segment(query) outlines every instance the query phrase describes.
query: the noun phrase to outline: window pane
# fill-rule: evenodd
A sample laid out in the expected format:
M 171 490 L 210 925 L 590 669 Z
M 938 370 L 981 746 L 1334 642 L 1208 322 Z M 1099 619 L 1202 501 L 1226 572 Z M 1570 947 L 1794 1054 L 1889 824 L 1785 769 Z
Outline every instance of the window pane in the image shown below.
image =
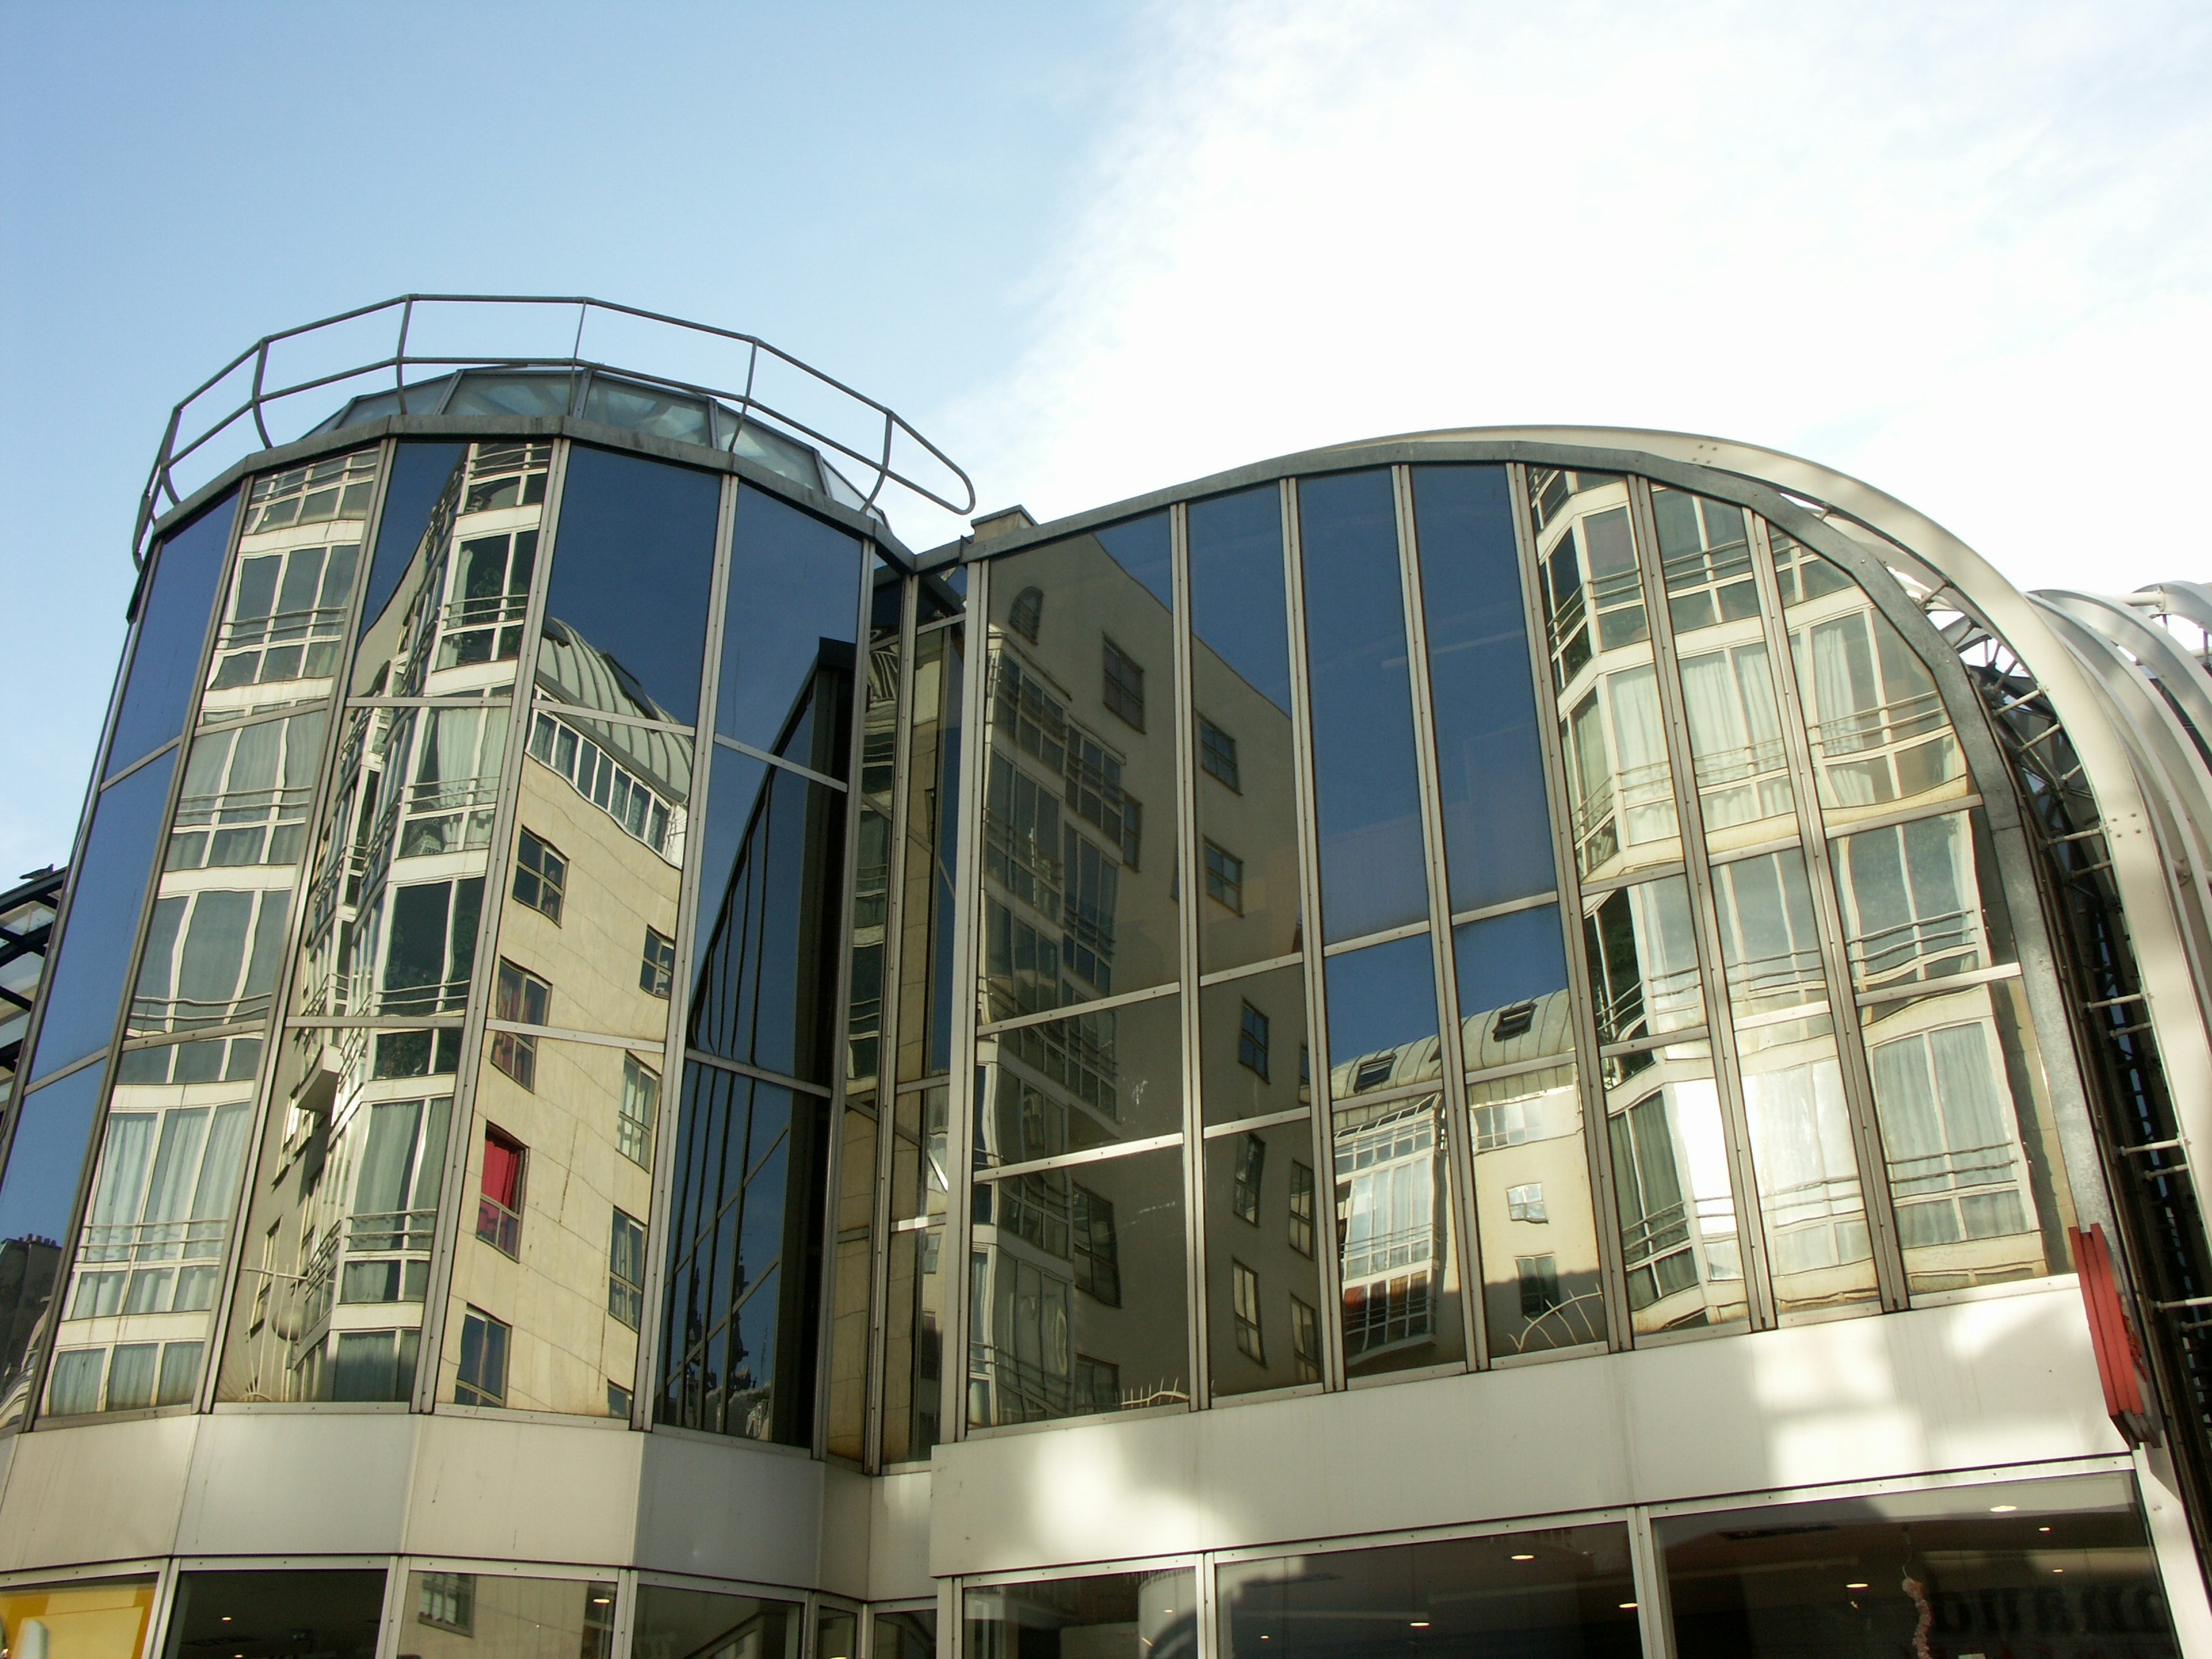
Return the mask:
M 182 731 L 234 520 L 234 495 L 220 501 L 191 524 L 169 534 L 152 552 L 152 573 L 138 599 L 138 624 L 103 775 L 111 777 Z
M 2069 1256 L 2063 1232 L 2076 1222 L 2034 1031 L 2019 981 L 2004 981 L 1875 1005 L 1861 1011 L 1898 1229 L 1911 1291 L 1931 1292 L 2064 1271 Z
M 313 1630 L 316 1651 L 336 1659 L 374 1659 L 386 1587 L 386 1573 L 380 1570 L 196 1571 L 180 1573 L 169 1619 L 169 1648 L 172 1652 L 215 1652 L 231 1644 L 242 1644 L 261 1632 Z
M 766 490 L 741 483 L 738 493 L 714 728 L 722 734 L 773 753 L 812 697 L 817 682 L 825 675 L 850 677 L 858 617 L 863 545 L 859 538 L 813 518 Z
M 1641 1653 L 1626 1529 L 1602 1524 L 1352 1551 L 1304 1553 L 1268 1560 L 1222 1564 L 1217 1572 L 1222 1659 L 1310 1659 L 1383 1648 L 1410 1654 L 1513 1654 L 1561 1659 L 1631 1659 Z
M 1210 1126 L 1300 1109 L 1310 1103 L 1311 1061 L 1303 966 L 1294 965 L 1202 988 L 1200 994 L 1201 1067 L 1200 1091 L 1204 1121 Z
M 1331 957 L 1324 962 L 1329 1040 L 1330 1093 L 1339 1102 L 1358 1094 L 1393 1088 L 1437 1077 L 1441 1069 L 1434 974 L 1428 937 L 1421 934 Z
M 1179 996 L 1164 996 L 1115 1008 L 1018 1027 L 981 1040 L 977 1052 L 988 1108 L 978 1115 L 975 1158 L 978 1168 L 1025 1162 L 1178 1131 L 1182 1126 Z
M 704 1051 L 807 1081 L 827 1081 L 832 1060 L 840 894 L 847 799 L 843 793 L 718 747 L 708 805 L 695 939 L 697 968 L 688 1018 L 690 1044 Z
M 914 677 L 915 703 L 907 776 L 908 815 L 901 968 L 897 1079 L 902 1083 L 950 1071 L 956 988 L 952 954 L 954 906 L 952 876 L 957 836 L 963 681 L 963 630 L 957 626 L 923 634 L 916 642 Z
M 1412 474 L 1451 903 L 1455 913 L 1552 890 L 1555 884 L 1550 826 L 1508 481 L 1503 466 L 1415 466 Z
M 2053 1654 L 2177 1652 L 2153 1552 L 2126 1478 L 2089 1476 L 1701 1514 L 1654 1523 L 1668 1577 L 1676 1650 L 1685 1659 L 1744 1656 L 1748 1659 L 1814 1659 L 1911 1650 L 1933 1630 L 1944 1653 L 2023 1651 L 2022 1632 Z
M 937 1614 L 933 1609 L 871 1613 L 871 1633 L 874 1659 L 937 1659 Z
M 527 1087 L 504 1065 L 494 1042 L 477 1076 L 461 1238 L 454 1254 L 440 1399 L 455 1398 L 455 1336 L 471 1307 L 508 1328 L 502 1405 L 513 1409 L 603 1416 L 609 1412 L 608 1384 L 634 1389 L 639 1338 L 611 1302 L 611 1216 L 644 1217 L 651 1211 L 652 1175 L 624 1152 L 619 1111 L 629 1055 L 620 1048 L 533 1037 Z M 626 1261 L 638 1267 L 635 1238 Z
M 441 441 L 404 441 L 398 444 L 391 470 L 357 629 L 364 637 L 374 629 L 389 635 L 406 603 L 399 591 L 411 570 L 420 579 L 416 561 L 441 501 L 451 485 L 458 504 L 458 486 L 452 482 L 465 463 L 468 445 Z M 350 684 L 351 695 L 363 695 L 365 682 L 356 676 Z M 378 659 L 374 648 L 363 651 L 364 665 Z M 387 641 L 383 658 L 390 658 Z
M 1584 947 L 1600 1045 L 1638 1041 L 1658 1033 L 1702 1027 L 1706 1018 L 1685 878 L 1677 875 L 1584 897 Z
M 587 654 L 607 671 L 556 686 L 540 683 L 543 691 L 589 706 L 688 724 L 695 721 L 720 490 L 718 476 L 640 457 L 576 444 L 569 452 L 545 609 L 549 633 L 557 626 L 589 640 Z
M 750 1659 L 799 1659 L 802 1607 L 799 1604 L 643 1583 L 638 1589 L 631 1650 L 635 1659 L 694 1659 L 694 1656 L 741 1654 Z
M 1462 1026 L 1463 1064 L 1471 1073 L 1522 1060 L 1571 1051 L 1573 1040 L 1566 998 L 1566 966 L 1557 905 L 1547 904 L 1458 926 L 1453 931 L 1456 992 Z
M 140 1659 L 155 1600 L 156 1580 L 149 1577 L 133 1579 L 77 1579 L 50 1585 L 19 1584 L 0 1590 L 0 1626 L 12 1634 L 20 1631 L 25 1620 L 36 1620 L 46 1627 L 49 1652 L 56 1659 Z M 23 1645 L 19 1636 L 12 1645 L 19 1651 Z
M 1678 859 L 1680 848 L 1663 720 L 1655 674 L 1638 554 L 1631 527 L 1626 481 L 1616 475 L 1540 470 L 1531 469 L 1530 489 L 1540 586 L 1578 866 L 1584 878 L 1600 878 Z
M 94 1065 L 23 1096 L 17 1105 L 4 1180 L 0 1178 L 0 1257 L 12 1258 L 20 1288 L 19 1312 L 0 1328 L 0 1397 L 9 1403 L 0 1413 L 0 1425 L 21 1418 L 25 1393 L 26 1346 L 34 1332 L 40 1332 L 52 1298 L 60 1253 L 58 1243 L 67 1232 L 99 1097 L 101 1069 Z
M 1049 1659 L 1078 1652 L 1096 1659 L 1145 1659 L 1154 1653 L 1194 1653 L 1197 1642 L 1195 1575 L 1189 1568 L 1065 1578 L 969 1589 L 964 1595 L 968 1653 L 1000 1655 L 1001 1659 Z
M 940 1224 L 924 1231 L 896 1231 L 890 1242 L 882 1455 L 884 1464 L 927 1460 L 939 1439 L 944 1362 L 943 1333 L 945 1313 L 942 1248 L 945 1229 Z
M 1430 1094 L 1370 1104 L 1339 1105 L 1334 1117 L 1334 1204 L 1343 1305 L 1343 1341 L 1346 1371 L 1356 1376 L 1459 1361 L 1465 1352 L 1459 1273 L 1451 1227 L 1452 1206 L 1442 1097 Z
M 172 757 L 144 766 L 99 795 L 73 878 L 75 892 L 43 990 L 44 1012 L 34 1057 L 25 1073 L 33 1080 L 102 1048 L 109 1040 L 136 934 L 174 763 Z
M 994 568 L 991 684 L 984 822 L 985 939 L 981 1018 L 989 1022 L 1171 981 L 1177 972 L 1176 848 L 1170 830 L 1176 793 L 1173 678 L 1174 644 L 1166 514 L 1156 514 L 1013 556 Z M 1147 808 L 1160 815 L 1154 834 L 1146 836 Z
M 1735 1323 L 1747 1316 L 1741 1254 L 1723 1127 L 1708 1043 L 1674 1042 L 1613 1057 L 1602 1062 L 1616 1211 L 1633 1329 L 1638 1334 Z
M 2009 956 L 2002 939 L 1990 939 L 1991 923 L 2002 921 L 2002 908 L 1984 906 L 1979 887 L 1987 857 L 1985 823 L 1978 811 L 1944 814 L 1835 837 L 1831 848 L 1854 985 L 1862 991 L 1928 981 L 1980 969 Z
M 687 1065 L 673 1174 L 657 1421 L 718 1433 L 802 1445 L 810 1438 L 818 1295 L 807 1261 L 821 1234 L 827 1112 L 822 1098 L 694 1063 Z
M 1300 535 L 1321 860 L 1324 939 L 1331 943 L 1419 921 L 1427 906 L 1395 516 L 1389 472 L 1371 471 L 1304 479 L 1299 489 Z
M 1605 1340 L 1607 1328 L 1577 1066 L 1570 1056 L 1553 1065 L 1473 1082 L 1468 1085 L 1488 1346 L 1492 1358 Z
M 969 1419 L 977 1427 L 1188 1402 L 1188 1322 L 1181 1151 L 1168 1149 L 977 1185 L 969 1280 Z
M 401 1641 L 424 1659 L 455 1659 L 470 1653 L 498 1653 L 504 1659 L 609 1659 L 614 1634 L 616 1586 L 613 1583 L 417 1571 L 410 1572 L 399 1613 Z
M 1233 744 L 1234 767 L 1223 767 L 1218 739 L 1212 766 L 1201 753 L 1196 797 L 1200 837 L 1232 853 L 1243 866 L 1238 907 L 1216 902 L 1200 907 L 1200 971 L 1214 972 L 1286 954 L 1303 944 L 1279 489 L 1272 484 L 1191 504 L 1188 511 L 1189 576 L 1192 610 L 1194 696 L 1202 742 L 1210 728 Z
M 1211 1139 L 1205 1143 L 1210 1372 L 1215 1398 L 1319 1382 L 1322 1377 L 1318 1314 L 1321 1300 L 1315 1245 L 1316 1163 L 1310 1123 L 1304 1120 Z

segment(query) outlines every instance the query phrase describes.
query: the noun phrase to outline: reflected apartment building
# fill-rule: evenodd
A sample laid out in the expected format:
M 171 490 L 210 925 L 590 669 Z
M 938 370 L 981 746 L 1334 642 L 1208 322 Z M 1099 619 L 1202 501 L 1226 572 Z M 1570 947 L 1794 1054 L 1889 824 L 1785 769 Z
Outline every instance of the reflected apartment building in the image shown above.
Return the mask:
M 1855 479 L 1754 447 L 1657 432 L 1532 428 L 1425 433 L 1282 458 L 1042 525 L 1019 508 L 979 517 L 965 475 L 890 410 L 752 338 L 604 305 L 411 299 L 262 342 L 179 406 L 141 512 L 131 631 L 0 1133 L 0 1646 L 58 1659 L 204 1655 L 631 1659 L 1290 1659 L 1294 1654 L 2168 1654 L 2212 1651 L 2203 1566 L 2212 1531 L 2211 1255 L 2189 1154 L 2212 1128 L 2212 592 L 2021 595 L 1936 525 Z M 390 325 L 355 377 L 288 368 L 303 340 L 325 359 Z M 536 319 L 560 325 L 537 355 L 469 347 Z M 957 532 L 916 552 L 887 515 Z

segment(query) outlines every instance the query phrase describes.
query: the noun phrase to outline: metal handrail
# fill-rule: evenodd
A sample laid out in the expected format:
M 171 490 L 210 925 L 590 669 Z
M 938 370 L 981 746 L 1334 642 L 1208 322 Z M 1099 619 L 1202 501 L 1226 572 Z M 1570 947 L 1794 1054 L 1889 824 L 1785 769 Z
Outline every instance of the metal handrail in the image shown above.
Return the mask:
M 248 417 L 263 448 L 276 446 L 264 413 L 267 405 L 293 396 L 390 369 L 402 413 L 406 413 L 409 368 L 566 369 L 609 374 L 659 390 L 732 403 L 738 409 L 738 433 L 754 418 L 832 451 L 875 475 L 863 506 L 873 507 L 887 483 L 896 483 L 924 501 L 962 518 L 973 513 L 976 500 L 972 479 L 948 456 L 889 407 L 754 336 L 586 296 L 408 294 L 264 336 L 188 393 L 172 410 L 141 499 L 131 545 L 134 564 L 143 567 L 147 533 L 157 515 L 184 500 L 173 479 L 175 467 Z M 410 356 L 406 343 L 417 304 L 576 307 L 575 344 L 568 357 Z M 587 359 L 580 353 L 585 324 L 593 310 L 683 329 L 736 343 L 748 350 L 745 386 L 733 391 L 682 381 Z M 397 310 L 398 336 L 391 355 L 271 389 L 267 383 L 270 348 L 287 341 L 381 313 Z M 760 400 L 753 392 L 763 353 L 882 419 L 879 452 L 864 453 Z M 903 434 L 956 477 L 965 493 L 965 504 L 957 503 L 891 465 L 891 446 Z M 245 401 L 181 442 L 188 411 L 195 403 L 251 362 L 252 383 Z

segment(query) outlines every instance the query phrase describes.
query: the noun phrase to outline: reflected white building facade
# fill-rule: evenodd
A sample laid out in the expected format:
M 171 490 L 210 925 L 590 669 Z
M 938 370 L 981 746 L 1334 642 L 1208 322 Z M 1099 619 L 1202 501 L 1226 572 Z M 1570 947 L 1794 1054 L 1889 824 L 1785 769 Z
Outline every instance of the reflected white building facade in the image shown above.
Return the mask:
M 757 1654 L 804 1659 L 1364 1650 L 1461 1653 L 2182 1652 L 2212 1642 L 2201 1563 L 2212 1425 L 2200 1350 L 2211 1259 L 2187 1158 L 2212 1079 L 2210 597 L 2184 584 L 2124 599 L 2016 593 L 1941 529 L 1856 482 L 1766 451 L 1666 434 L 1547 429 L 1430 434 L 1294 456 L 1044 526 L 1015 508 L 925 554 L 895 536 L 876 496 L 962 505 L 965 478 L 880 405 L 817 377 L 891 434 L 875 453 L 770 406 L 755 369 L 811 374 L 755 341 L 692 329 L 696 348 L 751 353 L 727 392 L 567 357 L 408 364 L 294 441 L 247 450 L 147 523 L 144 572 L 42 1001 L 25 1036 L 0 1173 L 0 1641 L 70 1659 L 252 1642 L 257 1653 Z M 155 477 L 173 485 L 193 448 L 181 413 Z

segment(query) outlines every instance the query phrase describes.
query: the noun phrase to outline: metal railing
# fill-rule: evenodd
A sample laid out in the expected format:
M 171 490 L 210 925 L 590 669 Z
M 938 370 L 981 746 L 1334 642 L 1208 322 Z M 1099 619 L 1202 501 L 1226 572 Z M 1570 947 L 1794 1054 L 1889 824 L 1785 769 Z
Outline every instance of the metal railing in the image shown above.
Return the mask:
M 605 374 L 628 383 L 734 406 L 738 435 L 753 421 L 842 456 L 874 477 L 863 504 L 872 507 L 890 483 L 956 516 L 966 517 L 976 505 L 973 483 L 963 469 L 889 407 L 753 336 L 626 306 L 578 296 L 410 294 L 264 336 L 189 393 L 173 410 L 142 496 L 131 546 L 135 564 L 143 565 L 148 530 L 160 514 L 184 501 L 174 476 L 179 466 L 248 422 L 262 449 L 279 444 L 269 424 L 272 405 L 304 393 L 362 380 L 352 395 L 384 390 L 364 377 L 389 375 L 398 412 L 407 413 L 410 390 L 420 388 L 426 413 L 443 392 L 442 377 L 462 369 L 559 369 Z M 594 312 L 674 328 L 732 343 L 744 350 L 745 374 L 741 388 L 712 386 L 600 362 L 581 354 L 586 324 Z M 434 355 L 409 351 L 418 307 L 450 306 L 574 307 L 577 319 L 568 355 Z M 390 313 L 397 330 L 392 350 L 343 368 L 271 386 L 270 349 L 289 341 Z M 755 394 L 763 361 L 802 376 L 811 392 L 842 401 L 881 432 L 872 453 L 836 438 Z M 957 480 L 960 503 L 892 465 L 893 444 L 902 439 L 916 445 Z M 246 387 L 234 407 L 217 389 L 250 367 Z M 410 369 L 431 370 L 410 385 Z M 318 410 L 316 425 L 331 411 Z

